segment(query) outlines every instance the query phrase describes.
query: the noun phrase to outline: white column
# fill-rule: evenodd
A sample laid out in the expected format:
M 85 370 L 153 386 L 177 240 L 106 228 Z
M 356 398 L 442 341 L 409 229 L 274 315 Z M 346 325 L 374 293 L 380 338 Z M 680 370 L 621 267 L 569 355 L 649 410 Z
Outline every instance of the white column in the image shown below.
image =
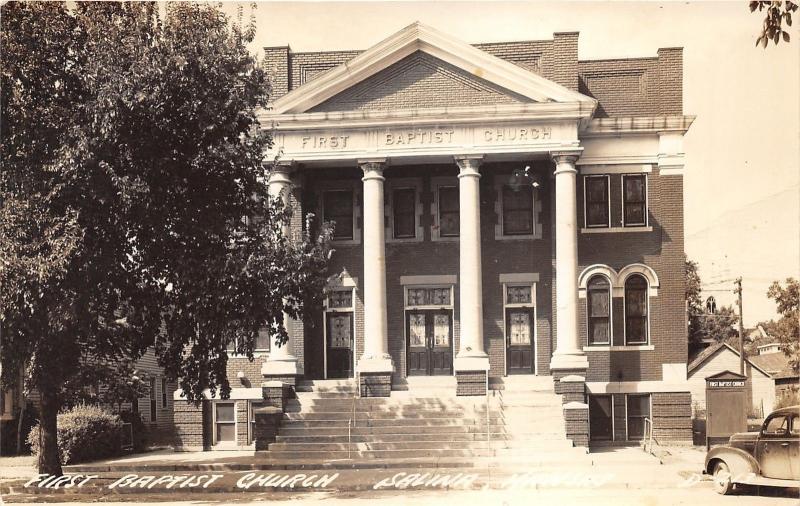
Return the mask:
M 302 374 L 298 367 L 298 359 L 293 355 L 294 345 L 292 335 L 289 329 L 291 319 L 288 314 L 284 313 L 284 325 L 289 337 L 287 342 L 282 345 L 272 342 L 268 359 L 262 368 L 262 374 L 272 376 L 290 376 Z M 282 200 L 285 206 L 289 206 L 292 183 L 290 175 L 292 169 L 291 165 L 275 165 L 270 173 L 268 183 L 268 194 L 273 198 Z M 285 236 L 289 237 L 291 232 L 288 222 L 281 231 Z
M 556 165 L 555 176 L 555 205 L 556 209 L 555 224 L 556 258 L 556 347 L 551 362 L 551 369 L 588 369 L 588 362 L 581 346 L 581 341 L 578 331 L 578 247 L 577 243 L 578 225 L 576 199 L 576 183 L 577 171 L 574 164 L 580 155 L 579 150 L 551 153 Z
M 484 349 L 483 332 L 482 282 L 480 215 L 480 176 L 479 169 L 483 156 L 458 156 L 454 158 L 459 168 L 459 216 L 460 220 L 459 237 L 459 289 L 460 301 L 459 310 L 460 332 L 460 344 L 454 365 L 455 371 L 487 371 L 489 367 L 488 356 Z
M 393 372 L 393 366 L 388 350 L 388 337 L 384 221 L 384 181 L 383 172 L 385 165 L 385 159 L 359 160 L 359 165 L 363 172 L 363 214 L 364 292 L 364 351 L 358 363 L 358 372 Z

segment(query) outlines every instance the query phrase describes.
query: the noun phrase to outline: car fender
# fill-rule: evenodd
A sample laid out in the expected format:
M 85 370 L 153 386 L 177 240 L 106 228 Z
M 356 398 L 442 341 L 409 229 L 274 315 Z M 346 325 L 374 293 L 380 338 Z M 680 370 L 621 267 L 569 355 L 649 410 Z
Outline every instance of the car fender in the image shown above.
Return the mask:
M 706 454 L 704 472 L 707 474 L 712 474 L 717 461 L 723 461 L 727 464 L 732 476 L 732 482 L 748 481 L 748 476 L 760 476 L 760 467 L 757 461 L 752 455 L 741 449 L 728 446 L 720 446 L 714 448 Z

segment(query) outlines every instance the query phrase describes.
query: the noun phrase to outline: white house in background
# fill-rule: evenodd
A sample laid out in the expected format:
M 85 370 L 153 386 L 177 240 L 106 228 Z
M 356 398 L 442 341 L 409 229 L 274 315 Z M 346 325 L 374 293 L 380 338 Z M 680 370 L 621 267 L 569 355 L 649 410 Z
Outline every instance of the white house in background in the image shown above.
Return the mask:
M 692 399 L 693 413 L 705 412 L 705 398 L 706 378 L 713 375 L 727 370 L 736 372 L 740 371 L 740 356 L 738 351 L 726 343 L 718 343 L 705 349 L 692 360 L 687 369 L 687 376 Z M 748 378 L 747 385 L 748 396 L 752 401 L 751 414 L 765 415 L 773 410 L 775 403 L 775 391 L 774 382 L 770 374 L 749 360 L 745 360 L 745 374 Z

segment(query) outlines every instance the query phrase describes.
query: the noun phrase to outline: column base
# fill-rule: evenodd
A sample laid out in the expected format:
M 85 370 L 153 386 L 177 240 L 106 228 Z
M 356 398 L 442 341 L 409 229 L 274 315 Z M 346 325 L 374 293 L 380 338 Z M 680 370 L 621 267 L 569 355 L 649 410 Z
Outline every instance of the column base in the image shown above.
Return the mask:
M 388 373 L 391 375 L 395 369 L 390 357 L 386 356 L 387 357 L 363 357 L 358 360 L 356 369 L 359 374 L 366 373 Z
M 550 368 L 554 376 L 558 370 L 566 370 L 574 372 L 577 371 L 584 371 L 589 368 L 588 360 L 585 354 L 581 352 L 577 352 L 568 354 L 555 352 L 551 359 Z
M 576 402 L 570 402 L 563 405 L 563 411 L 565 423 L 566 437 L 572 440 L 575 447 L 589 447 L 589 413 L 588 404 Z
M 359 372 L 359 391 L 361 397 L 390 397 L 391 391 L 391 372 Z
M 284 412 L 285 410 L 287 400 L 295 397 L 294 392 L 295 385 L 281 380 L 270 380 L 261 383 L 262 393 L 262 397 L 267 405 L 277 408 Z
M 295 385 L 297 376 L 301 376 L 302 372 L 299 367 L 298 360 L 295 358 L 284 360 L 268 360 L 262 364 L 261 374 L 266 378 L 273 380 L 283 380 L 280 378 L 285 378 L 290 384 Z
M 456 357 L 454 361 L 454 366 L 457 385 L 456 396 L 481 396 L 486 395 L 488 386 L 488 371 L 490 367 L 488 356 L 466 356 Z

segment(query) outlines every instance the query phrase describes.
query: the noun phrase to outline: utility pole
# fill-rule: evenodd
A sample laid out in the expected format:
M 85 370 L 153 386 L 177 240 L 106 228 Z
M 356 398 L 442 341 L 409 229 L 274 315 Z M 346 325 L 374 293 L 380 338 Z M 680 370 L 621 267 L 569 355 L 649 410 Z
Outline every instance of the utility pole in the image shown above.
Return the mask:
M 738 294 L 739 323 L 738 327 L 739 335 L 740 359 L 740 374 L 744 376 L 745 375 L 744 336 L 742 308 L 742 277 L 738 277 L 735 281 L 737 287 L 734 293 Z

